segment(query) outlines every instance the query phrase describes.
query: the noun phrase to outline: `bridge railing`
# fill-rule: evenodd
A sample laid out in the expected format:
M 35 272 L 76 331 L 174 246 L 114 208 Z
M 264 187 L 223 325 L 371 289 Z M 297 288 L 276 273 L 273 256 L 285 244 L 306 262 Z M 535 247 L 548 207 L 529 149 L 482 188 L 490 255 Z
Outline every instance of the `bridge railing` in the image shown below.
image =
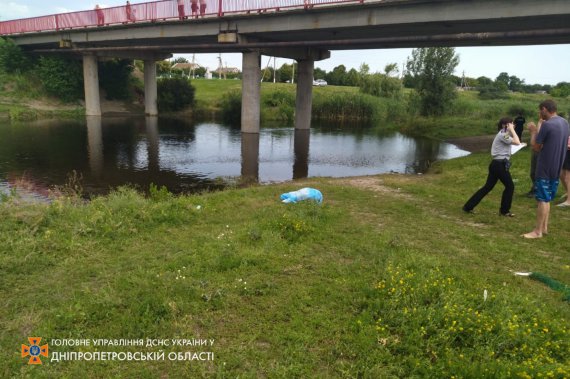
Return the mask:
M 183 0 L 181 9 L 177 0 L 166 0 L 120 6 L 37 17 L 5 21 L 0 22 L 0 35 L 4 35 L 75 29 L 121 24 L 173 20 L 190 19 L 194 17 L 221 17 L 227 14 L 277 12 L 292 9 L 308 9 L 321 6 L 330 6 L 345 3 L 364 3 L 366 0 L 208 0 L 196 1 L 197 12 L 193 15 L 192 6 L 193 0 Z

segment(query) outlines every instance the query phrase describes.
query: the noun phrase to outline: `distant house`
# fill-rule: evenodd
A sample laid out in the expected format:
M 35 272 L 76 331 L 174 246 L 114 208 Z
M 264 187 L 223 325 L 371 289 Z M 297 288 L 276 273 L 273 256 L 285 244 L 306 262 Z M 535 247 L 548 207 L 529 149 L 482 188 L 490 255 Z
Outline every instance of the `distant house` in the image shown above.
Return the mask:
M 176 71 L 181 71 L 183 76 L 187 76 L 188 77 L 193 76 L 194 72 L 201 67 L 199 64 L 193 63 L 174 63 L 176 64 L 172 65 L 171 70 Z
M 190 71 L 195 70 L 202 67 L 198 64 L 194 63 L 175 63 L 172 67 L 173 70 L 180 70 L 186 72 Z
M 238 68 L 234 67 L 224 67 L 222 72 L 223 72 L 227 74 L 239 74 L 240 72 L 240 70 Z

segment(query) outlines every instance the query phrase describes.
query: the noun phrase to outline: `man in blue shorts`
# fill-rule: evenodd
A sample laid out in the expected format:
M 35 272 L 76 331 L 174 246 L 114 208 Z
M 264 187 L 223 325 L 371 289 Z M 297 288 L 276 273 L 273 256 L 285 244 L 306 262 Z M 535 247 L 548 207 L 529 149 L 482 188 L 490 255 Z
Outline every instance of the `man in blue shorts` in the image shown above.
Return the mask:
M 548 233 L 548 222 L 550 210 L 550 202 L 555 198 L 560 174 L 565 157 L 567 147 L 567 143 L 570 131 L 568 122 L 563 118 L 557 115 L 557 108 L 556 103 L 552 100 L 545 100 L 539 106 L 540 118 L 544 120 L 539 131 L 534 123 L 529 123 L 529 130 L 531 134 L 531 145 L 533 150 L 539 152 L 536 169 L 535 178 L 535 197 L 538 203 L 537 208 L 537 218 L 535 228 L 530 232 L 522 235 L 525 238 L 534 239 L 539 238 Z

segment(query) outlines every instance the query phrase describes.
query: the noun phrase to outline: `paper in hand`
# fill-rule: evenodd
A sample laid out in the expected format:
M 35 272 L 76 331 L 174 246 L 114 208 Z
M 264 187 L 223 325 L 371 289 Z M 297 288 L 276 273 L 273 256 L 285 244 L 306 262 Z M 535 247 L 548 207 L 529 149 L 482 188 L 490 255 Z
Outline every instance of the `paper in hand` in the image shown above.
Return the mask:
M 522 143 L 518 145 L 511 145 L 511 155 L 515 154 L 517 152 L 526 146 L 528 145 L 526 143 Z

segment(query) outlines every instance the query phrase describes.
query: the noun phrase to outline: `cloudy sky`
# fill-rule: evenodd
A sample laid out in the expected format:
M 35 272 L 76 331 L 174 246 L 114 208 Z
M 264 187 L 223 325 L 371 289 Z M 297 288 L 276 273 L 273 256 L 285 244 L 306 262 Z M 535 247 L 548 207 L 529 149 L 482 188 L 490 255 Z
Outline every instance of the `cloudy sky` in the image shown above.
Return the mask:
M 456 52 L 460 55 L 460 63 L 456 70 L 455 74 L 461 76 L 463 72 L 469 77 L 487 76 L 494 79 L 502 72 L 524 79 L 527 84 L 554 84 L 564 81 L 570 83 L 570 45 L 544 45 L 540 46 L 484 47 L 457 48 Z M 97 2 L 88 0 L 22 0 L 18 2 L 10 0 L 0 0 L 0 21 L 82 10 L 93 9 Z M 363 63 L 367 63 L 373 71 L 383 71 L 386 64 L 397 63 L 400 68 L 410 54 L 412 49 L 387 49 L 383 50 L 349 51 L 333 51 L 330 59 L 316 62 L 316 66 L 328 71 L 343 63 L 348 69 L 357 68 Z M 217 54 L 197 54 L 195 59 L 199 64 L 214 69 L 218 66 Z M 223 54 L 222 59 L 224 65 L 241 68 L 241 54 Z M 102 7 L 124 5 L 125 1 L 121 0 L 103 0 L 98 4 Z M 277 58 L 277 66 L 292 61 Z M 270 57 L 263 57 L 262 66 L 266 67 Z M 133 4 L 145 1 L 131 0 Z M 192 56 L 184 55 L 191 61 Z

